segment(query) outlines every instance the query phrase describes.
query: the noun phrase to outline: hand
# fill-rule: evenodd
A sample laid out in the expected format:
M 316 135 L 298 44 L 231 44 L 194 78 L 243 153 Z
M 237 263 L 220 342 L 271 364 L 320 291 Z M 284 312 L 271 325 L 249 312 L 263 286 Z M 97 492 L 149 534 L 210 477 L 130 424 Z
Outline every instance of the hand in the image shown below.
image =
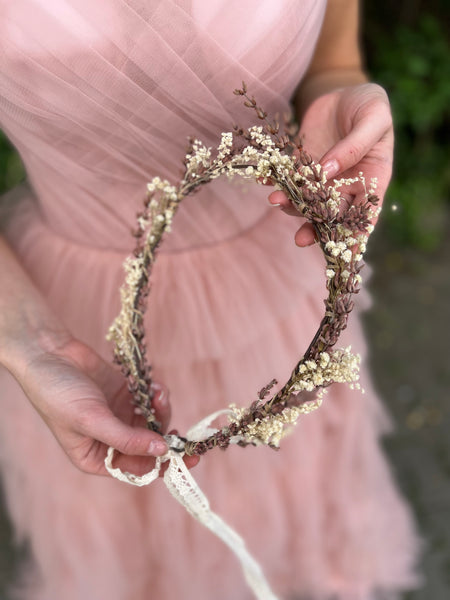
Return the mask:
M 382 201 L 392 174 L 393 146 L 393 128 L 389 102 L 386 92 L 377 84 L 365 83 L 359 85 L 342 88 L 320 96 L 312 102 L 305 113 L 300 130 L 300 138 L 307 152 L 323 166 L 329 180 L 337 176 L 348 178 L 355 177 L 362 171 L 368 186 L 372 177 L 378 180 L 376 193 Z M 296 232 L 295 241 L 298 246 L 306 246 L 314 243 L 314 231 L 311 224 L 306 223 Z M 285 212 L 298 215 L 283 192 L 275 191 L 268 197 L 271 204 L 280 204 Z M 359 202 L 365 197 L 360 183 L 345 188 L 346 193 L 352 196 L 355 203 Z
M 118 452 L 113 464 L 124 470 L 140 475 L 152 469 L 155 463 L 154 457 L 162 455 L 167 451 L 167 445 L 162 436 L 147 429 L 143 417 L 136 414 L 123 376 L 105 362 L 89 347 L 71 338 L 66 344 L 51 352 L 45 351 L 30 360 L 20 382 L 29 399 L 47 424 L 74 465 L 87 473 L 107 475 L 104 460 L 108 446 L 113 446 Z M 171 413 L 167 392 L 161 388 L 155 393 L 154 404 L 156 419 L 162 423 L 164 433 L 167 429 Z M 198 457 L 186 457 L 186 464 L 191 467 L 198 463 Z

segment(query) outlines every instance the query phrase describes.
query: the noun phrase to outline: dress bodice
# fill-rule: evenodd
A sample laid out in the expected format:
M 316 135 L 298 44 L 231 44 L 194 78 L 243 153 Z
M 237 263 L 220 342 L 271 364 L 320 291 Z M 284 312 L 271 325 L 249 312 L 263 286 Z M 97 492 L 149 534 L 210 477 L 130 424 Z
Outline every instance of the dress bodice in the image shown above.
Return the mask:
M 52 228 L 80 243 L 105 247 L 130 248 L 129 231 L 150 177 L 157 175 L 178 181 L 188 136 L 195 135 L 211 146 L 217 145 L 221 131 L 228 131 L 235 121 L 248 126 L 254 117 L 231 92 L 245 80 L 253 95 L 271 113 L 284 111 L 310 60 L 322 21 L 325 2 L 288 0 L 278 2 L 254 0 L 144 0 L 0 0 L 0 124 L 20 152 L 43 216 Z M 236 234 L 259 220 L 267 209 L 264 190 L 257 187 L 242 195 L 240 189 L 220 181 L 185 202 L 177 218 L 168 248 L 175 250 L 187 245 L 213 242 Z

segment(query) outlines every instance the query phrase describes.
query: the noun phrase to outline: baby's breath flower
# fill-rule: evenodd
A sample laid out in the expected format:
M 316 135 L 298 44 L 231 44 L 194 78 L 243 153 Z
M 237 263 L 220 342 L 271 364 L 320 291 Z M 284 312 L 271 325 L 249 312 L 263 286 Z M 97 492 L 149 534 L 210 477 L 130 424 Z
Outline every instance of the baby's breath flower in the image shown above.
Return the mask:
M 349 263 L 352 259 L 352 254 L 351 250 L 348 249 L 343 252 L 342 253 L 342 259 L 347 263 Z

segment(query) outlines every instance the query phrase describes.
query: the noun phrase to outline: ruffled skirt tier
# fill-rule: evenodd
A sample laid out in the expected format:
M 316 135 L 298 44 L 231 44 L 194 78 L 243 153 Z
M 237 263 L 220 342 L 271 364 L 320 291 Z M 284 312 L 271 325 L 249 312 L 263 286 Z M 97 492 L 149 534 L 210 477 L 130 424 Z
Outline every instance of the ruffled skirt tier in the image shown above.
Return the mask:
M 237 530 L 263 567 L 275 591 L 283 598 L 366 600 L 377 598 L 376 592 L 398 592 L 414 584 L 417 543 L 409 510 L 397 490 L 377 439 L 390 423 L 362 369 L 365 395 L 336 384 L 329 392 L 321 409 L 303 419 L 277 452 L 264 448 L 212 450 L 192 472 L 217 512 Z M 145 600 L 152 599 L 245 600 L 251 598 L 234 557 L 171 498 L 160 480 L 147 489 L 136 489 L 109 479 L 85 475 L 73 467 L 9 373 L 1 371 L 0 385 L 4 418 L 0 422 L 0 458 L 8 504 L 19 539 L 29 541 L 35 567 L 24 572 L 21 597 L 31 600 Z M 155 377 L 170 388 L 173 413 L 172 425 L 182 432 L 206 415 L 233 402 L 246 407 L 273 377 L 284 382 L 311 339 L 321 319 L 325 294 L 324 261 L 318 248 L 297 249 L 293 242 L 296 221 L 270 208 L 257 223 L 240 234 L 215 244 L 160 254 L 154 270 L 147 319 L 147 340 Z M 53 232 L 40 217 L 32 202 L 24 201 L 10 224 L 7 234 L 27 271 L 73 334 L 109 360 L 113 352 L 104 335 L 119 309 L 119 288 L 123 279 L 124 253 L 77 244 Z M 364 355 L 366 347 L 356 313 L 342 340 Z M 369 301 L 359 298 L 359 311 Z

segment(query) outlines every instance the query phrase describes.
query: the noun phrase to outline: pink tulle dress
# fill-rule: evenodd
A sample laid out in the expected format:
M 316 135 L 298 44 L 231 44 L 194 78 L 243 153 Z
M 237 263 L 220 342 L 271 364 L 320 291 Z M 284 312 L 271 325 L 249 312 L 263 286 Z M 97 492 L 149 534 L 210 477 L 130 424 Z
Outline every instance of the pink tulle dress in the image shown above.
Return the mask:
M 73 334 L 110 360 L 113 352 L 104 335 L 118 311 L 123 261 L 134 245 L 130 230 L 145 194 L 147 181 L 156 174 L 178 182 L 188 135 L 194 135 L 213 147 L 235 121 L 248 126 L 255 117 L 231 91 L 243 81 L 271 114 L 284 112 L 311 58 L 325 10 L 324 0 L 1 0 L 0 5 L 0 125 L 21 153 L 30 182 L 2 198 L 4 232 L 28 273 Z M 269 206 L 263 186 L 217 180 L 183 203 L 156 264 L 148 314 L 149 345 L 156 378 L 170 387 L 174 426 L 182 432 L 204 416 L 233 402 L 246 407 L 274 376 L 284 382 L 320 322 L 325 293 L 324 263 L 318 248 L 297 249 L 293 240 L 298 221 Z M 250 550 L 260 562 L 275 592 L 283 599 L 358 600 L 393 597 L 415 583 L 416 536 L 408 507 L 399 495 L 377 439 L 390 423 L 365 377 L 366 396 L 336 385 L 319 411 L 304 418 L 278 453 L 266 448 L 212 450 L 195 469 L 195 476 L 216 511 L 245 538 Z M 18 537 L 30 544 L 34 567 L 25 567 L 19 597 L 29 600 L 247 600 L 251 597 L 234 556 L 171 498 L 160 480 L 148 488 L 134 488 L 111 479 L 86 475 L 73 466 L 12 378 L 1 370 L 0 464 L 8 506 Z M 355 314 L 343 340 L 364 354 L 364 339 Z

